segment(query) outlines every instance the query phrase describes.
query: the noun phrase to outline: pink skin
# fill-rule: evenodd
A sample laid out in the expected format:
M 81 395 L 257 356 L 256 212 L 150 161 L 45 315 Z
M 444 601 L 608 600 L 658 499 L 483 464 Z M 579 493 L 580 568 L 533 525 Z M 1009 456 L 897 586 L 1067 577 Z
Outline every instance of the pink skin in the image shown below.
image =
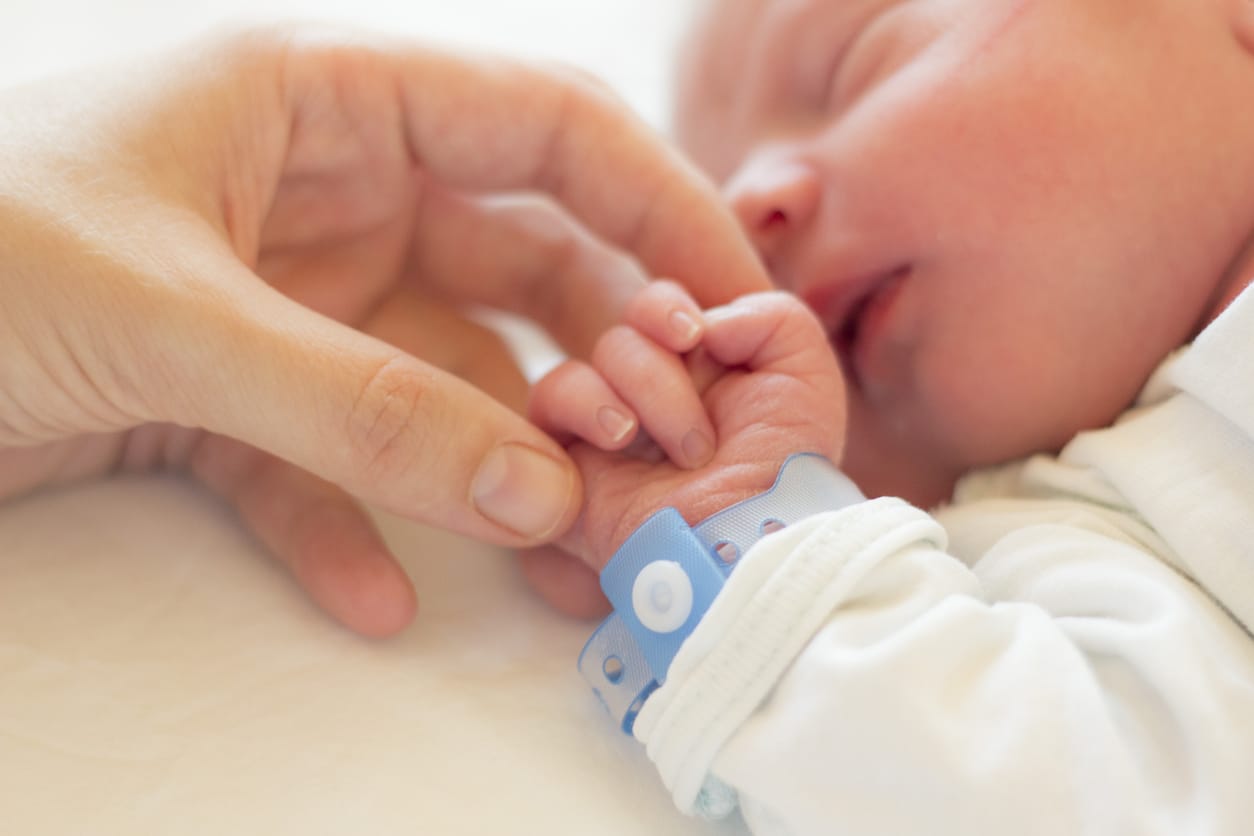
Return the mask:
M 1080 430 L 1107 425 L 1128 405 L 1161 359 L 1191 338 L 1246 286 L 1254 270 L 1254 63 L 1254 4 L 1224 0 L 847 0 L 714 0 L 683 54 L 676 124 L 679 141 L 718 182 L 779 286 L 795 293 L 816 311 L 847 377 L 848 429 L 843 466 L 869 494 L 897 494 L 925 506 L 945 500 L 964 471 L 1060 447 Z M 603 610 L 594 574 L 552 551 L 523 563 L 529 578 L 561 609 L 587 615 Z M 670 501 L 651 484 L 636 498 L 594 490 L 582 531 L 596 536 L 594 565 L 640 515 Z M 615 503 L 631 512 L 623 523 L 598 516 Z M 582 464 L 617 473 L 599 458 L 580 456 Z M 588 414 L 588 404 L 571 402 L 571 416 Z M 815 406 L 809 419 L 840 413 Z M 788 419 L 763 413 L 778 429 Z
M 627 304 L 624 324 L 612 328 L 600 337 L 589 363 L 570 359 L 544 377 L 531 403 L 531 420 L 564 442 L 580 437 L 606 450 L 622 450 L 637 439 L 640 415 L 648 440 L 660 446 L 660 453 L 690 468 L 706 464 L 713 453 L 714 431 L 690 385 L 680 354 L 697 347 L 705 329 L 700 309 L 688 293 L 672 281 L 656 281 Z M 613 386 L 601 376 L 600 368 L 614 368 Z
M 792 453 L 809 451 L 839 459 L 844 422 L 840 371 L 818 320 L 795 297 L 780 293 L 753 294 L 704 314 L 699 340 L 682 338 L 667 326 L 674 311 L 696 312 L 696 306 L 672 285 L 655 282 L 630 305 L 624 323 L 606 334 L 590 365 L 567 364 L 540 381 L 533 394 L 531 417 L 558 438 L 576 438 L 568 448 L 585 481 L 585 507 L 576 525 L 560 545 L 598 571 L 622 541 L 651 514 L 663 506 L 673 505 L 692 523 L 770 486 L 782 461 Z M 623 455 L 626 439 L 610 440 L 589 416 L 603 406 L 628 407 L 668 458 Z M 543 594 L 564 610 L 580 612 L 598 609 L 586 600 L 575 601 L 575 591 L 593 575 L 586 569 L 583 579 L 564 577 L 572 564 L 553 556 L 530 567 L 529 576 Z M 696 462 L 685 455 L 682 440 L 690 432 L 708 427 L 718 444 L 712 455 Z
M 715 2 L 688 47 L 677 109 L 679 139 L 718 181 L 779 286 L 796 293 L 820 315 L 847 375 L 849 426 L 844 467 L 869 494 L 898 494 L 925 506 L 944 500 L 964 471 L 1062 447 L 1079 430 L 1106 425 L 1127 407 L 1163 357 L 1192 338 L 1254 274 L 1247 248 L 1254 222 L 1254 72 L 1251 4 L 1211 0 L 911 0 L 724 0 Z

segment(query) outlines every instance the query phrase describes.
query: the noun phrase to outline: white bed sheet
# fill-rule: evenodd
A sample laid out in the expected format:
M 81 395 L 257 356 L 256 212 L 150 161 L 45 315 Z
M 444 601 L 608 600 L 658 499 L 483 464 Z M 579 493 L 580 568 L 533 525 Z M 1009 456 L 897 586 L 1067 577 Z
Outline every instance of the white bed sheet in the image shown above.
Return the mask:
M 739 823 L 712 826 L 679 816 L 636 744 L 616 733 L 574 671 L 574 660 L 591 625 L 555 616 L 526 591 L 508 553 L 393 518 L 379 518 L 385 535 L 417 582 L 422 608 L 414 627 L 391 641 L 356 639 L 316 611 L 213 497 L 181 479 L 157 477 L 116 480 L 36 495 L 0 507 L 0 832 L 15 834 L 659 834 L 742 834 Z M 0 0 L 0 79 L 27 78 L 88 59 L 126 52 L 239 15 L 305 14 L 574 61 L 605 75 L 655 124 L 665 111 L 665 63 L 684 4 L 675 0 L 460 0 L 456 5 L 418 2 L 232 0 L 201 10 L 198 3 L 145 0 Z

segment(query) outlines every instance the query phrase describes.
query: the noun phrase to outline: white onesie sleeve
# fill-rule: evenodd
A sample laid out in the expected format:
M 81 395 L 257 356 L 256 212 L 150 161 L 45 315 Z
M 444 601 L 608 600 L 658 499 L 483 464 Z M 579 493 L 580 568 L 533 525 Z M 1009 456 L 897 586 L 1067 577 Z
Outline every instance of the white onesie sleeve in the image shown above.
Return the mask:
M 880 499 L 810 518 L 765 539 L 752 549 L 675 659 L 665 685 L 648 700 L 634 727 L 681 808 L 691 810 L 703 784 L 723 782 L 737 793 L 744 818 L 756 834 L 1184 834 L 1249 834 L 1254 825 L 1254 652 L 1249 636 L 1214 599 L 1096 509 L 1066 500 L 1028 502 L 1026 520 L 995 540 L 971 567 L 946 553 L 945 531 L 933 517 L 898 500 Z
M 1080 435 L 1056 458 L 1043 457 L 965 480 L 958 503 L 935 518 L 897 500 L 875 500 L 808 518 L 757 543 L 672 663 L 667 682 L 647 702 L 634 727 L 682 809 L 714 796 L 700 787 L 735 789 L 746 821 L 758 834 L 899 834 L 1233 835 L 1254 833 L 1254 349 L 1254 286 L 1152 378 L 1137 406 L 1112 427 Z

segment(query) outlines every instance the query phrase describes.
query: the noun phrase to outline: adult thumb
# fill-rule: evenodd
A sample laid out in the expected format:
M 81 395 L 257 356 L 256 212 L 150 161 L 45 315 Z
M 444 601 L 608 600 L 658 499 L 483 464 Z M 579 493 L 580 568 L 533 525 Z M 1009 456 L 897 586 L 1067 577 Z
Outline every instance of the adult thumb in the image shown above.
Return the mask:
M 188 330 L 167 347 L 164 379 L 186 384 L 168 403 L 169 419 L 229 436 L 271 453 L 339 485 L 360 498 L 395 513 L 504 545 L 530 545 L 558 537 L 574 522 L 582 498 L 577 470 L 558 444 L 515 413 L 471 385 L 381 341 L 321 315 L 257 282 L 244 296 L 206 309 L 202 298 L 188 314 Z

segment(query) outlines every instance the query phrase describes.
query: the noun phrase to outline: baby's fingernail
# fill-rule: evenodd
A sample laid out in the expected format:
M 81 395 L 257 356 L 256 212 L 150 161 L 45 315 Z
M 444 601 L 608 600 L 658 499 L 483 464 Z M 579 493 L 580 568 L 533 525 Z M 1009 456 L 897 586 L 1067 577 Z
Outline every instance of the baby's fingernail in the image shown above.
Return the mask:
M 530 538 L 542 539 L 551 534 L 566 514 L 573 492 L 574 474 L 568 467 L 548 456 L 518 443 L 506 443 L 492 450 L 484 459 L 471 484 L 471 500 L 476 509 L 488 519 L 517 533 Z
M 675 310 L 670 314 L 669 319 L 670 326 L 675 335 L 687 343 L 698 338 L 701 328 L 700 322 L 693 316 L 684 310 Z
M 634 419 L 619 410 L 609 406 L 601 406 L 597 412 L 597 420 L 601 427 L 610 437 L 612 443 L 620 442 L 631 432 L 635 425 Z
M 685 456 L 691 465 L 696 466 L 705 464 L 713 454 L 714 448 L 713 442 L 701 431 L 693 429 L 682 440 L 681 445 Z

